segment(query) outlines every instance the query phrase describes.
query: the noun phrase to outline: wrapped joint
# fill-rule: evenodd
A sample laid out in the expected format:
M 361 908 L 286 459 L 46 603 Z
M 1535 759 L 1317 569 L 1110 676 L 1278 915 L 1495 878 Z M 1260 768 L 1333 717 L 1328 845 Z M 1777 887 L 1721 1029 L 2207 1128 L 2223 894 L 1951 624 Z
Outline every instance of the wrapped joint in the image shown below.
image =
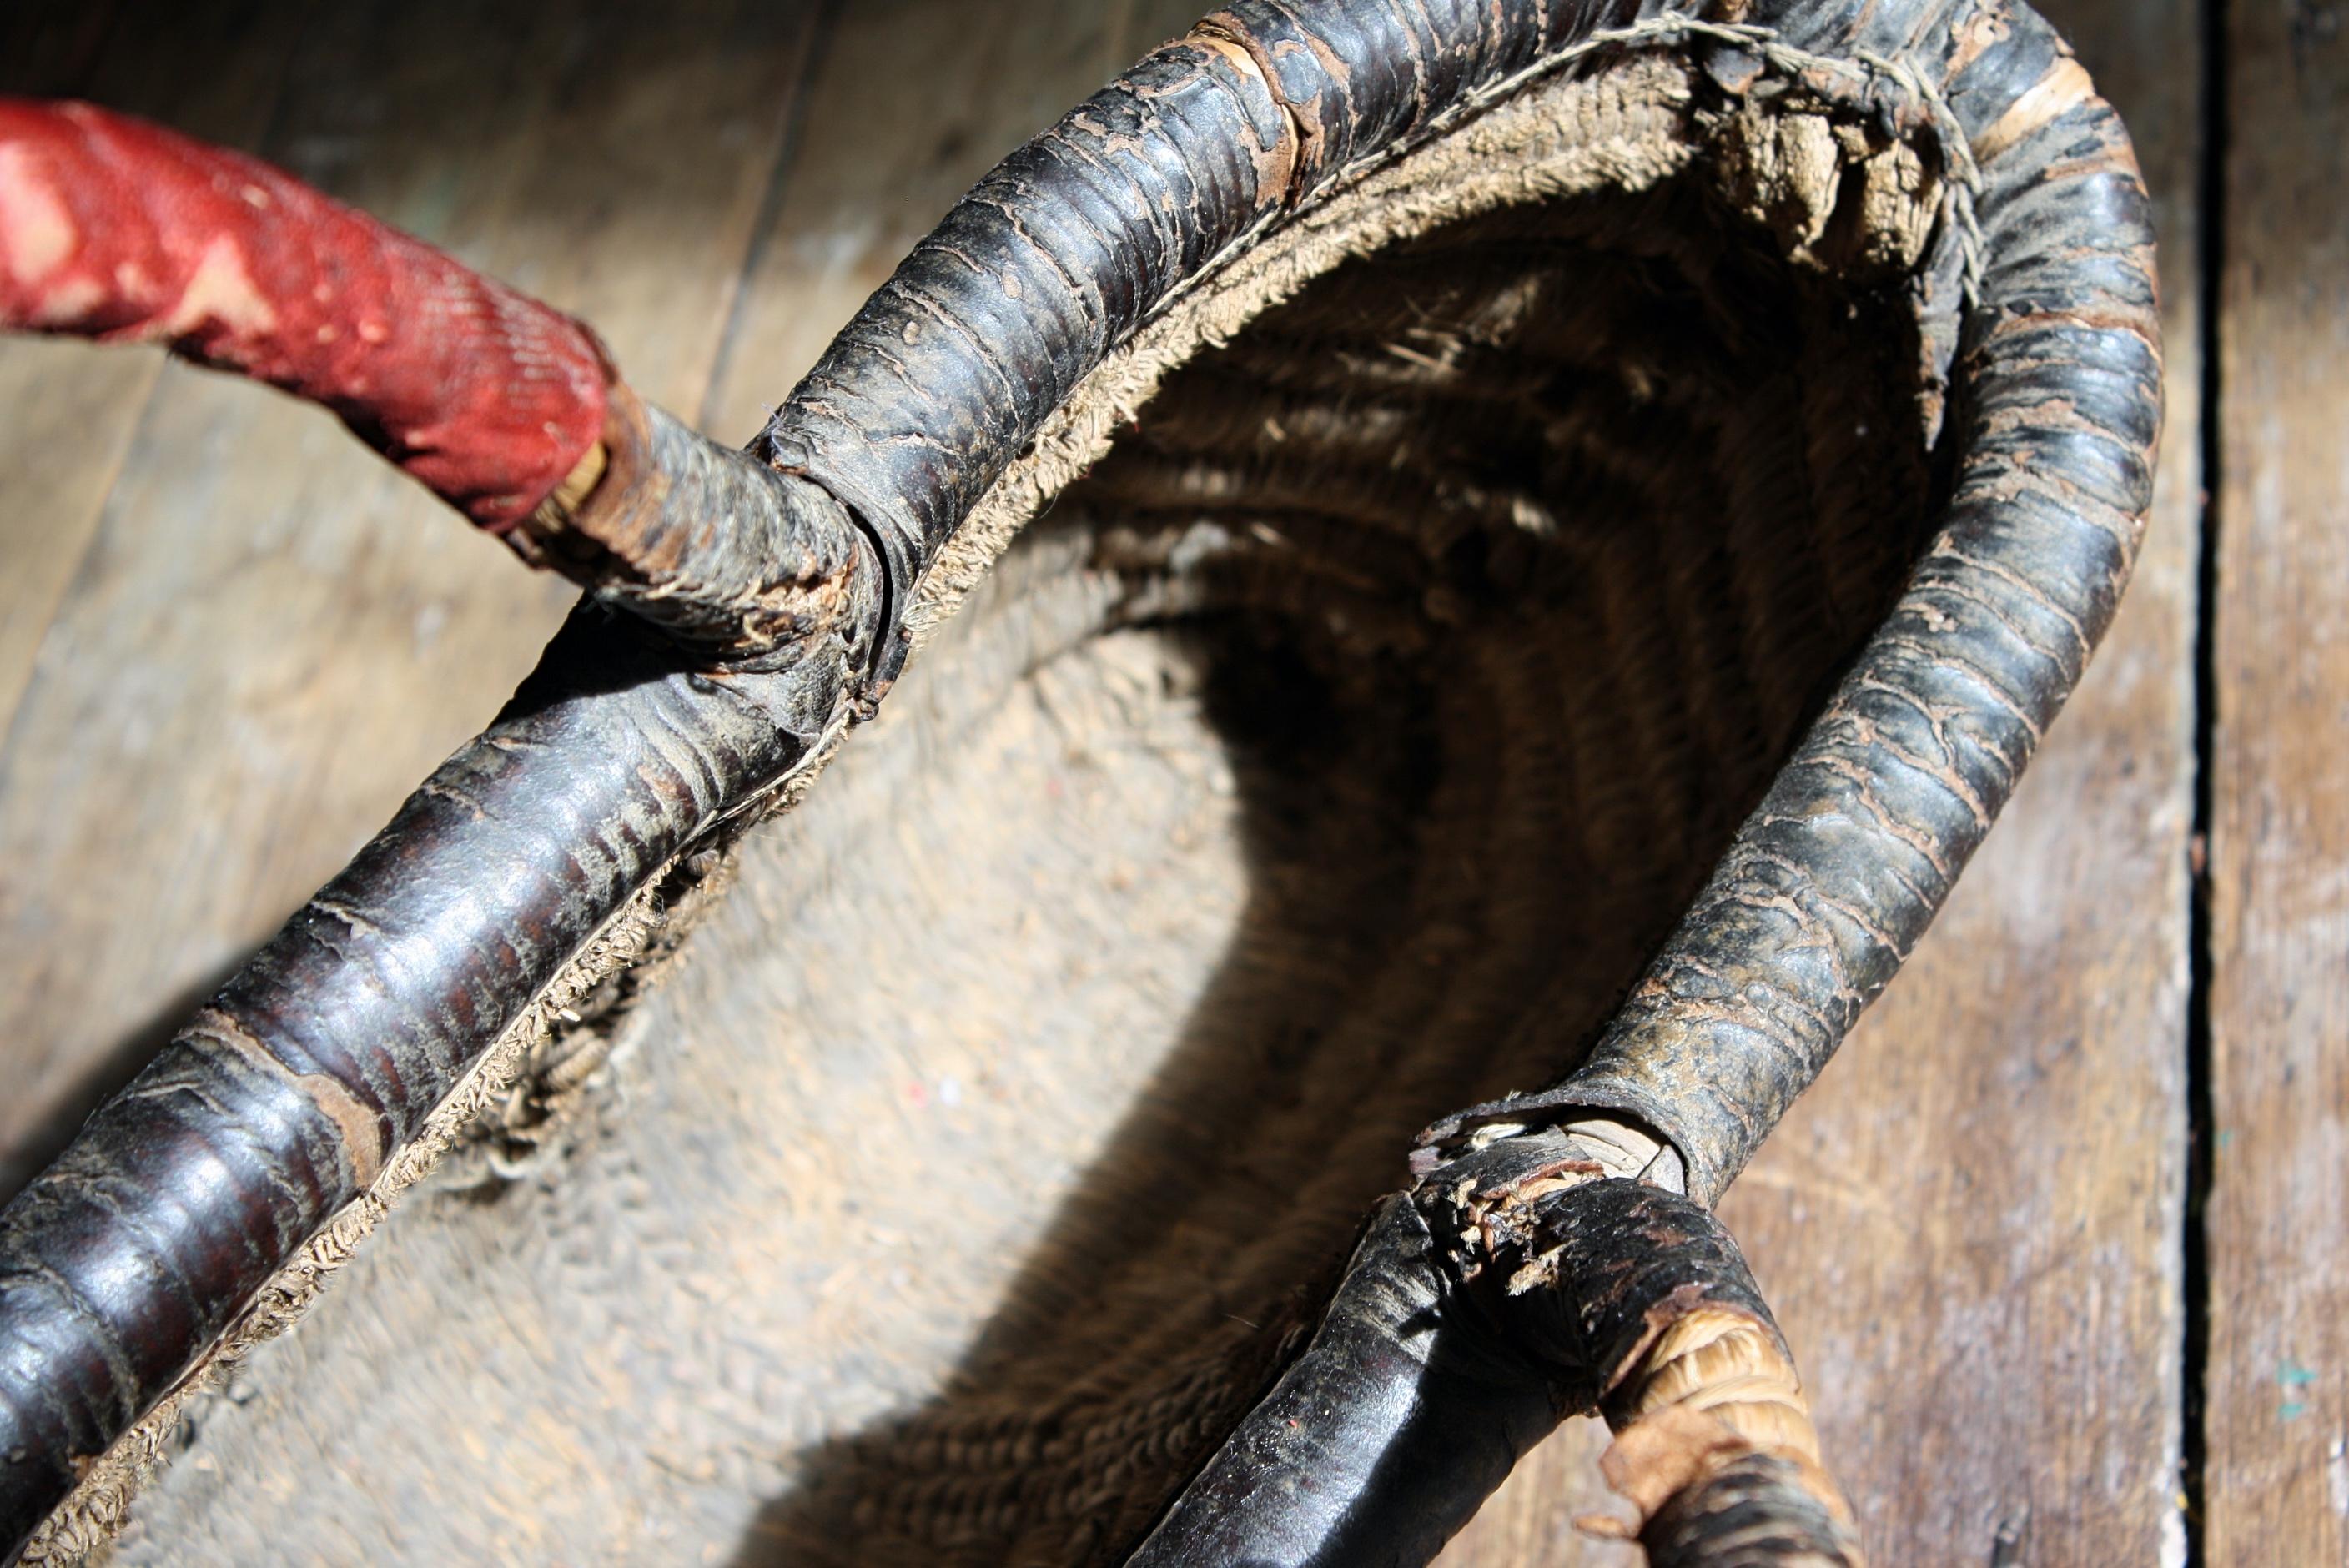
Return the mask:
M 887 590 L 880 561 L 849 509 L 820 486 L 701 437 L 620 383 L 610 390 L 602 439 L 531 516 L 504 537 L 524 561 L 560 571 L 611 605 L 648 622 L 717 666 L 740 670 L 782 669 L 826 645 L 840 648 L 850 669 L 866 669 L 881 631 Z
M 1488 1123 L 1481 1140 L 1423 1178 L 1420 1202 L 1446 1249 L 1450 1270 L 1482 1304 L 1503 1340 L 1544 1368 L 1562 1409 L 1601 1412 L 1618 1437 L 1602 1470 L 1637 1513 L 1633 1525 L 1604 1518 L 1582 1522 L 1592 1532 L 1639 1538 L 1657 1568 L 1811 1563 L 1858 1568 L 1862 1561 L 1851 1512 L 1827 1471 L 1795 1364 L 1732 1237 L 1701 1203 L 1634 1175 L 1633 1167 L 1656 1168 L 1651 1138 L 1630 1125 L 1595 1121 L 1589 1126 L 1528 1130 Z
M 264 381 L 330 408 L 368 445 L 531 562 L 555 567 L 606 602 L 651 622 L 713 667 L 779 669 L 826 643 L 846 649 L 848 669 L 867 668 L 888 595 L 878 560 L 849 511 L 819 487 L 709 442 L 633 396 L 585 325 L 256 160 L 93 106 L 0 98 L 0 328 L 159 345 L 194 362 Z
M 1643 1363 L 1628 1377 L 1610 1404 L 1610 1420 L 1625 1434 L 1644 1426 L 1677 1425 L 1681 1418 L 1701 1416 L 1753 1446 L 1789 1452 L 1816 1464 L 1819 1461 L 1818 1441 L 1793 1362 L 1771 1326 L 1740 1312 L 1701 1305 L 1671 1324 L 1658 1338 Z
M 1648 1106 L 1611 1095 L 1585 1094 L 1578 1080 L 1572 1079 L 1552 1089 L 1513 1096 L 1458 1111 L 1430 1125 L 1415 1139 L 1409 1169 L 1421 1181 L 1462 1161 L 1464 1157 L 1511 1140 L 1563 1138 L 1604 1167 L 1604 1174 L 1635 1179 L 1681 1194 L 1689 1191 L 1687 1161 L 1675 1142 L 1662 1130 L 1667 1123 Z
M 1802 1563 L 1858 1568 L 1862 1561 L 1852 1515 L 1820 1457 L 1820 1444 L 1792 1359 L 1774 1326 L 1744 1312 L 1700 1305 L 1671 1323 L 1605 1404 L 1617 1439 L 1600 1462 L 1607 1481 L 1636 1510 L 1636 1529 L 1605 1517 L 1580 1522 L 1594 1535 L 1635 1535 L 1647 1547 L 1651 1568 Z

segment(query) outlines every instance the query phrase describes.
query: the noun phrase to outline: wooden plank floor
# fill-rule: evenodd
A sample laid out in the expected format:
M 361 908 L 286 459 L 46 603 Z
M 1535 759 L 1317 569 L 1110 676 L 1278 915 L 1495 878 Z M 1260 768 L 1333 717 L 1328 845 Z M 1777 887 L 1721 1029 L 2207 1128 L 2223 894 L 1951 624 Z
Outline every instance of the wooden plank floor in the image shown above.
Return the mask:
M 2160 208 L 2171 405 L 2153 536 L 2114 636 L 1938 930 L 1725 1205 L 1816 1383 L 1827 1439 L 1880 1563 L 2349 1562 L 2349 474 L 2337 433 L 2349 409 L 2349 41 L 2333 7 L 2196 0 L 2047 0 L 2132 126 Z M 346 856 L 522 675 L 568 598 L 408 491 L 320 414 L 140 355 L 0 341 L 0 990 L 14 1005 L 0 1057 L 0 1192 L 53 1152 L 58 1136 Z M 81 93 L 265 155 L 595 322 L 640 386 L 729 440 L 745 437 L 897 257 L 993 160 L 1204 5 L 1203 0 L 841 0 L 836 4 L 355 0 L 338 7 L 39 0 L 0 10 L 0 90 Z M 1451 1568 L 1630 1562 L 1572 1531 L 1571 1514 L 1605 1506 L 1591 1472 L 1600 1439 L 1577 1425 L 1545 1447 L 1446 1555 Z M 2196 903 L 2195 841 L 2206 826 L 2209 900 Z
M 2208 1561 L 2223 1565 L 2349 1563 L 2349 22 L 2337 5 L 2230 6 L 2220 82 L 2230 104 L 2218 267 L 2215 633 L 2205 695 L 2210 707 L 2208 1102 L 2207 1295 L 2199 1334 L 2208 1371 L 2203 1480 Z

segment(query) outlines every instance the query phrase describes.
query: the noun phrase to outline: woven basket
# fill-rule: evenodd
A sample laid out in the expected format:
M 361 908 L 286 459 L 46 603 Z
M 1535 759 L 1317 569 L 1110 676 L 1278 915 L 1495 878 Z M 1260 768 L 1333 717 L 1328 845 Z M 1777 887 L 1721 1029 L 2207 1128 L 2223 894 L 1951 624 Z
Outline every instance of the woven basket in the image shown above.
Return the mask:
M 1442 1243 L 1460 1165 L 1597 1122 L 1653 1135 L 1636 1173 L 1702 1216 L 1907 955 L 1997 812 L 2110 618 L 2137 550 L 2160 409 L 2146 200 L 2120 124 L 2044 22 L 2004 2 L 1723 0 L 1698 14 L 1587 0 L 1246 0 L 1154 53 L 984 180 L 867 304 L 752 449 L 847 506 L 886 565 L 888 642 L 821 704 L 789 670 L 686 670 L 669 645 L 586 603 L 519 696 L 0 1220 L 0 1407 L 24 1433 L 4 1493 L 30 1562 L 70 1560 L 117 1532 L 116 1562 L 440 1561 L 1078 1563 L 1150 1562 L 1423 1561 L 1572 1398 L 1413 1380 L 1428 1460 L 1368 1382 L 1327 1452 L 1246 1449 L 1298 1381 L 1346 1271 L 1423 1255 L 1446 1335 L 1496 1335 Z M 307 1101 L 252 1071 L 243 1041 L 316 1066 Z M 1234 1481 L 1287 1467 L 1330 1491 L 1320 1511 Z M 244 1206 L 202 1211 L 199 1151 Z

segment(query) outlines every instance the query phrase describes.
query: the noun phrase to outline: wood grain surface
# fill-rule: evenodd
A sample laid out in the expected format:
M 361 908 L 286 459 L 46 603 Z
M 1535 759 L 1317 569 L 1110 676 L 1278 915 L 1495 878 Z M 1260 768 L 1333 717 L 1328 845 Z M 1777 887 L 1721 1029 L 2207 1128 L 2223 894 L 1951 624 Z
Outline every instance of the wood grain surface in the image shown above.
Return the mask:
M 2209 1264 L 2205 1548 L 2211 1565 L 2349 1562 L 2349 17 L 2337 4 L 2238 5 L 2229 7 L 2224 233 L 2219 294 L 2220 393 L 2209 856 L 2211 1178 L 2205 1224 Z
M 0 404 L 10 415 L 0 426 L 0 474 L 6 475 L 6 503 L 0 515 L 0 736 L 5 736 L 31 681 L 36 658 L 90 544 L 165 364 L 160 356 L 147 353 L 93 355 L 82 344 L 0 338 Z M 204 26 L 191 23 L 184 11 L 156 7 L 153 51 L 121 49 L 109 8 L 34 5 L 0 13 L 0 91 L 85 96 L 231 145 L 251 146 L 261 137 L 292 51 L 294 7 L 260 5 Z M 190 51 L 219 56 L 216 69 L 191 74 L 169 68 Z M 16 1131 L 6 1112 L 0 1110 L 0 1174 Z
M 2349 1076 L 2337 1042 L 2349 1019 L 2349 787 L 2338 764 L 2349 707 L 2349 479 L 2338 432 L 2349 407 L 2349 47 L 2337 6 L 2232 4 L 2222 234 L 2209 1018 L 2215 1141 L 2205 1282 L 2185 1274 L 2189 1095 L 2189 882 L 2202 417 L 2197 194 L 2202 163 L 2201 7 L 2189 0 L 2048 0 L 2045 8 L 2128 117 L 2160 207 L 2171 408 L 2152 538 L 2112 640 L 1918 959 L 1724 1205 L 1813 1384 L 1827 1443 L 1879 1563 L 2181 1562 L 2197 1533 L 2209 1563 L 2334 1563 L 2349 1558 Z M 140 354 L 10 341 L 0 359 L 0 989 L 15 1005 L 0 1058 L 0 1191 L 15 1181 L 511 689 L 570 597 L 406 489 L 319 413 Z M 1205 0 L 845 0 L 840 5 L 408 3 L 78 5 L 40 0 L 0 12 L 0 90 L 76 91 L 263 154 L 595 322 L 638 386 L 728 440 L 748 436 L 852 310 L 978 171 L 1147 46 L 1179 30 Z M 1444 1559 L 1452 1568 L 1634 1562 L 1572 1530 L 1572 1514 L 1608 1507 L 1592 1466 L 1604 1437 L 1577 1423 L 1530 1460 Z M 2181 1511 L 2196 1368 L 2186 1330 L 2189 1290 L 2208 1305 L 2203 1515 Z
M 743 279 L 733 327 L 698 418 L 700 428 L 729 442 L 748 440 L 854 312 L 981 173 L 1155 44 L 1179 35 L 1202 10 L 1196 0 L 1095 0 L 1085 3 L 955 5 L 949 0 L 848 0 L 827 32 L 822 64 L 809 85 L 792 160 Z

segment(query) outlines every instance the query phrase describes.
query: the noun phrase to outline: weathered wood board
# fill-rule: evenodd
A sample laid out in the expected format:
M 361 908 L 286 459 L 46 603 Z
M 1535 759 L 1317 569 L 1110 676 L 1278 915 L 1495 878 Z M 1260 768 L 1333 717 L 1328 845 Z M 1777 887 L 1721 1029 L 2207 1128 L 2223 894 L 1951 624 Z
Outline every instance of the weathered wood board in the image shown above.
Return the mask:
M 1115 0 L 1110 3 L 945 5 L 939 0 L 851 1 L 827 30 L 823 61 L 808 88 L 790 170 L 743 278 L 733 326 L 698 420 L 701 428 L 727 441 L 748 440 L 870 294 L 982 173 L 1157 42 L 1180 34 L 1201 9 L 1193 0 Z
M 10 415 L 0 426 L 0 736 L 5 736 L 34 672 L 36 659 L 86 554 L 164 366 L 153 354 L 92 355 L 84 345 L 12 338 L 0 341 L 0 404 Z M 198 25 L 181 8 L 153 16 L 152 49 L 124 50 L 111 8 L 37 5 L 0 13 L 0 91 L 86 96 L 231 145 L 250 146 L 260 137 L 291 54 L 293 7 L 248 7 L 246 16 Z M 188 74 L 168 67 L 191 50 L 219 53 L 218 69 Z M 8 1148 L 13 1130 L 0 1113 L 0 1150 Z
M 2209 1265 L 2205 1561 L 2220 1566 L 2349 1562 L 2349 18 L 2337 5 L 2234 5 L 2227 8 L 2224 238 L 2219 275 L 2214 728 L 2209 777 L 2211 1179 L 2205 1221 Z

